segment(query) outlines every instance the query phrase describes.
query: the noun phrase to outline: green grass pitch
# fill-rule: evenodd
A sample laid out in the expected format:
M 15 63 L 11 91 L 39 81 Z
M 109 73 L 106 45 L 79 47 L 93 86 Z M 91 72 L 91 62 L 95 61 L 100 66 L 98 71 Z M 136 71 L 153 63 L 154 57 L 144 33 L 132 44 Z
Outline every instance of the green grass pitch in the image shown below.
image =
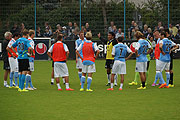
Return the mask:
M 160 89 L 157 87 L 150 87 L 155 77 L 155 60 L 151 61 L 147 89 L 145 90 L 139 90 L 135 89 L 140 86 L 130 86 L 127 84 L 134 79 L 135 72 L 135 60 L 131 60 L 127 61 L 127 73 L 125 76 L 125 80 L 123 88 L 123 91 L 118 91 L 119 86 L 114 88 L 114 91 L 106 91 L 107 87 L 105 85 L 107 82 L 107 78 L 105 68 L 104 69 L 105 60 L 96 60 L 96 70 L 97 72 L 93 75 L 93 79 L 91 87 L 94 91 L 92 92 L 80 92 L 79 89 L 80 89 L 78 76 L 74 60 L 70 60 L 67 62 L 70 76 L 70 87 L 76 90 L 74 91 L 65 91 L 65 87 L 61 81 L 61 86 L 63 89 L 63 91 L 57 91 L 57 85 L 50 85 L 51 71 L 52 70 L 50 61 L 35 61 L 35 71 L 32 76 L 33 83 L 38 89 L 34 91 L 30 91 L 25 93 L 19 92 L 15 89 L 3 88 L 3 64 L 1 60 L 0 65 L 1 70 L 0 75 L 0 120 L 121 120 L 135 120 L 133 119 L 142 120 L 154 120 L 152 119 L 161 120 L 180 120 L 180 73 L 179 75 L 180 60 L 174 60 L 174 79 L 175 87 L 167 89 Z M 165 79 L 165 74 L 163 73 Z M 120 81 L 118 79 L 118 84 Z

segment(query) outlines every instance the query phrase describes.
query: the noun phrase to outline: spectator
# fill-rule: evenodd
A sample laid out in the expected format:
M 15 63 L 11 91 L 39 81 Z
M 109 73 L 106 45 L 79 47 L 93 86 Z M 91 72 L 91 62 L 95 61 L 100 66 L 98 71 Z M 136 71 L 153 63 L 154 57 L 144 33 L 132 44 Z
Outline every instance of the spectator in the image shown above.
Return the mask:
M 171 24 L 169 24 L 169 31 L 172 36 L 170 37 L 175 38 L 178 32 L 178 31 L 177 27 L 176 27 Z
M 49 29 L 49 23 L 47 22 L 45 22 L 45 29 Z
M 159 30 L 155 30 L 153 33 L 154 39 L 157 44 L 158 39 L 160 39 L 160 34 Z
M 10 31 L 12 34 L 17 33 L 19 33 L 19 28 L 17 24 L 15 22 L 14 25 Z
M 45 29 L 44 37 L 51 37 L 50 33 L 48 28 Z
M 121 27 L 120 29 L 119 27 L 118 32 L 115 37 L 116 39 L 122 36 L 124 36 L 124 32 L 123 34 Z
M 76 31 L 77 32 L 81 31 L 80 30 L 76 22 L 74 24 L 74 28 Z
M 25 27 L 24 23 L 21 23 L 20 30 L 20 34 L 22 34 L 23 30 L 24 32 Z
M 115 35 L 119 32 L 118 31 L 115 25 L 113 27 L 113 31 Z
M 148 32 L 148 27 L 146 23 L 144 26 L 144 28 L 143 33 L 145 37 L 146 38 L 147 38 Z
M 76 40 L 79 39 L 79 32 L 75 29 L 74 28 L 73 33 L 72 40 Z
M 150 55 L 152 60 L 154 57 L 154 52 L 156 44 L 156 42 L 154 40 L 154 36 L 152 35 L 153 36 L 149 36 L 149 39 L 151 43 L 152 49 L 153 47 L 153 51 Z
M 65 39 L 70 40 L 72 39 L 72 34 L 73 36 L 72 31 L 74 29 L 72 25 L 72 22 L 69 22 L 66 30 L 67 38 Z
M 163 27 L 162 24 L 162 22 L 158 22 L 157 30 L 160 30 L 161 27 Z
M 128 38 L 131 39 L 133 39 L 131 38 L 135 35 L 132 36 L 132 31 L 135 31 L 134 27 L 135 29 L 134 24 L 136 22 L 132 21 L 131 24 L 130 28 L 128 30 Z M 134 34 L 134 33 L 133 32 L 133 34 Z
M 110 23 L 111 26 L 108 28 L 108 33 L 110 32 L 114 32 L 113 31 L 114 22 L 112 20 Z
M 180 30 L 178 30 L 178 32 L 176 36 L 175 35 L 175 39 L 176 39 L 180 40 Z
M 85 26 L 85 28 L 87 32 L 91 32 L 91 29 L 89 27 L 89 23 L 86 23 Z
M 62 33 L 62 28 L 59 23 L 58 25 L 57 23 L 56 28 L 57 28 L 55 32 L 53 32 L 53 38 L 57 38 L 57 34 L 58 35 Z
M 147 37 L 145 37 L 150 40 L 149 37 L 150 39 L 150 36 L 154 35 L 152 33 L 152 29 L 150 28 L 148 28 L 147 33 Z
M 43 37 L 43 34 L 42 36 L 40 27 L 37 27 L 36 33 L 36 37 Z

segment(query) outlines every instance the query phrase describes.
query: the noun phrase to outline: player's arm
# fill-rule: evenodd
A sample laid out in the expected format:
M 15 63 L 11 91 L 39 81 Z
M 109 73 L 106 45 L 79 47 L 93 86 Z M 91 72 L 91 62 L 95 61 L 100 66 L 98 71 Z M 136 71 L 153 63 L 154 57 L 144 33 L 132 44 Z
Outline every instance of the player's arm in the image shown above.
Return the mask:
M 107 39 L 106 41 L 103 37 L 102 39 L 100 32 L 98 35 L 98 38 L 105 44 L 107 44 Z
M 76 45 L 75 49 L 77 50 L 78 47 L 77 42 L 76 40 L 75 42 L 75 47 Z M 78 56 L 76 53 L 76 61 L 77 63 Z
M 96 59 L 97 58 L 100 52 L 97 46 L 97 44 L 94 44 L 94 49 L 96 53 L 95 58 Z
M 112 57 L 115 57 L 115 47 L 113 45 L 111 56 L 112 54 Z
M 47 53 L 48 56 L 52 59 L 53 59 L 51 54 L 53 51 L 53 49 L 54 43 L 49 49 Z
M 161 40 L 159 44 L 159 48 L 162 54 L 165 55 L 165 53 L 162 48 L 163 46 L 163 41 Z
M 136 57 L 139 57 L 138 51 L 140 47 L 140 43 L 137 42 L 135 49 L 135 53 Z
M 82 44 L 79 44 L 81 45 L 77 48 L 76 53 L 79 57 L 83 60 L 83 59 L 80 54 L 79 51 L 82 50 Z
M 151 46 L 148 41 L 148 49 L 149 47 L 147 54 L 149 54 L 153 52 L 152 44 Z
M 62 44 L 64 45 L 64 49 L 66 53 L 66 62 L 68 60 L 69 54 L 69 50 L 66 44 Z
M 127 52 L 130 53 L 128 57 L 124 59 L 127 61 L 130 57 L 131 59 L 131 57 L 133 54 L 132 50 L 127 46 Z
M 172 42 L 172 46 L 173 46 L 171 50 L 170 49 L 170 53 L 175 50 L 179 48 L 179 47 L 176 43 Z

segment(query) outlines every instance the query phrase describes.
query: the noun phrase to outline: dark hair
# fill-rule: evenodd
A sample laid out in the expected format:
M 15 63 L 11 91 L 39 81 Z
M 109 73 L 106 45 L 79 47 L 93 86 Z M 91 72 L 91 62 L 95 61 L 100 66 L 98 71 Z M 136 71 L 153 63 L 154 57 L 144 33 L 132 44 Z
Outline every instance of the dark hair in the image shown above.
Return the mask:
M 121 36 L 117 38 L 118 42 L 123 42 L 124 38 L 124 36 Z
M 26 29 L 24 29 L 22 33 L 22 35 L 27 36 L 29 33 L 30 32 Z
M 114 38 L 115 36 L 114 32 L 109 32 L 109 34 L 111 34 Z
M 64 35 L 60 34 L 58 35 L 57 36 L 57 40 L 60 40 L 64 37 L 62 36 Z
M 163 34 L 165 38 L 166 37 L 166 33 L 167 32 L 163 31 L 161 33 L 161 37 Z
M 164 29 L 165 33 L 171 34 L 170 33 L 169 29 L 165 29 L 165 31 Z
M 20 36 L 20 34 L 16 32 L 16 33 L 13 34 L 13 38 L 16 37 Z
M 158 30 L 154 30 L 153 34 L 154 33 L 157 32 L 155 31 L 161 32 Z
M 138 30 L 135 34 L 136 37 L 139 41 L 140 38 L 144 38 L 144 35 L 139 31 Z

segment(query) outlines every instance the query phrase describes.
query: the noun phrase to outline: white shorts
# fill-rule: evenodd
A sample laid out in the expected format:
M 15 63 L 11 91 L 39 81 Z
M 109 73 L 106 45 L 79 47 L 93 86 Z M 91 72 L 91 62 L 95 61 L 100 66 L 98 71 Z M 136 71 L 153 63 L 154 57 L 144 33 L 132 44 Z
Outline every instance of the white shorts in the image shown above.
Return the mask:
M 76 67 L 76 69 L 82 69 L 83 66 L 82 61 L 79 57 L 77 60 Z
M 126 74 L 126 63 L 118 60 L 114 61 L 114 63 L 112 69 L 112 73 L 115 74 Z
M 54 76 L 55 78 L 60 77 L 62 77 L 69 76 L 68 69 L 66 63 L 54 62 Z
M 136 62 L 136 67 L 135 72 L 147 72 L 147 62 Z
M 15 60 L 13 57 L 9 57 L 9 62 L 10 68 L 10 72 L 18 72 L 18 62 L 17 57 Z
M 156 69 L 157 71 L 161 71 L 162 72 L 164 70 L 169 70 L 170 68 L 170 62 L 165 62 L 158 60 L 156 60 Z
M 83 65 L 82 70 L 83 73 L 92 73 L 96 72 L 95 64 L 91 64 L 93 65 Z
M 34 71 L 34 62 L 29 62 L 30 67 L 30 71 Z

